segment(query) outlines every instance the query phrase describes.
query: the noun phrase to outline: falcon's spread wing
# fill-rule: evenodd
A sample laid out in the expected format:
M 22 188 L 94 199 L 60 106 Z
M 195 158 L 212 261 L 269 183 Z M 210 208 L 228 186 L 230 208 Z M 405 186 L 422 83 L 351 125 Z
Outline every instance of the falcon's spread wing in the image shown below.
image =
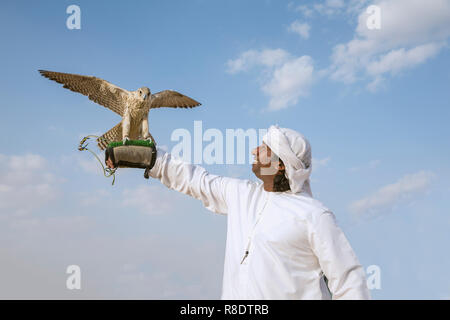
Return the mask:
M 175 91 L 169 90 L 165 90 L 152 95 L 152 98 L 150 108 L 170 107 L 175 108 L 190 108 L 195 107 L 201 105 L 200 103 L 182 94 Z
M 43 70 L 39 70 L 42 76 L 57 82 L 63 84 L 63 87 L 75 92 L 78 92 L 89 97 L 89 99 L 103 106 L 108 108 L 122 116 L 124 111 L 126 102 L 129 92 L 114 85 L 105 80 L 91 76 L 86 76 L 74 74 L 55 72 Z

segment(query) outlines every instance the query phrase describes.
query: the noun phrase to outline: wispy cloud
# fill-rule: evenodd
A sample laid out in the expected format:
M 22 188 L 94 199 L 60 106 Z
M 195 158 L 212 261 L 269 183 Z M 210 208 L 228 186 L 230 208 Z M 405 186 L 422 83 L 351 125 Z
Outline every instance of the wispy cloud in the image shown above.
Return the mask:
M 405 200 L 411 199 L 413 195 L 427 190 L 434 176 L 433 172 L 423 171 L 406 175 L 394 183 L 382 187 L 370 195 L 367 196 L 350 204 L 350 210 L 355 214 L 361 216 L 371 216 L 381 214 L 389 211 L 396 205 Z
M 306 5 L 301 5 L 295 6 L 292 1 L 288 4 L 288 8 L 298 12 L 300 12 L 302 13 L 304 17 L 311 17 L 313 14 L 314 13 L 313 9 Z
M 79 167 L 87 173 L 94 174 L 102 174 L 102 167 L 98 160 L 89 153 L 90 154 L 86 154 L 90 157 L 88 158 L 87 158 L 79 156 L 76 157 L 76 162 Z
M 312 161 L 312 167 L 314 171 L 317 171 L 319 168 L 328 166 L 329 163 L 331 159 L 331 157 L 327 157 L 322 159 L 313 158 Z
M 16 214 L 22 215 L 27 214 L 41 207 L 55 199 L 58 194 L 58 184 L 62 182 L 52 172 L 45 158 L 37 154 L 13 155 L 4 155 L 0 154 L 0 213 L 5 215 Z
M 151 215 L 166 214 L 174 209 L 174 199 L 172 191 L 160 186 L 155 186 L 141 185 L 134 188 L 129 188 L 124 190 L 122 196 L 122 206 L 134 208 L 142 213 Z
M 106 189 L 97 189 L 95 190 L 91 190 L 88 192 L 84 191 L 80 192 L 79 197 L 80 198 L 79 202 L 81 206 L 90 207 L 96 205 L 102 204 L 104 205 L 107 201 L 111 201 L 112 199 L 112 192 Z
M 308 39 L 310 35 L 310 30 L 311 28 L 309 24 L 304 22 L 303 23 L 297 20 L 296 20 L 289 25 L 288 30 L 290 32 L 296 33 L 296 34 L 300 35 L 300 37 L 304 39 Z
M 268 49 L 260 51 L 252 50 L 244 52 L 237 59 L 227 61 L 228 72 L 232 74 L 248 70 L 253 67 L 259 67 L 261 80 L 262 84 L 261 89 L 269 98 L 268 110 L 273 111 L 283 109 L 298 103 L 300 97 L 307 95 L 314 80 L 314 68 L 312 58 L 307 56 L 296 57 L 281 49 Z
M 255 50 L 249 50 L 242 53 L 238 58 L 227 61 L 227 72 L 234 74 L 240 72 L 247 71 L 251 68 L 257 66 L 261 66 L 269 68 L 276 67 L 282 65 L 286 62 L 292 58 L 289 53 L 282 49 L 266 49 L 261 51 Z
M 314 3 L 313 7 L 318 13 L 323 14 L 329 15 L 333 15 L 339 12 L 344 6 L 344 1 L 342 0 L 327 0 L 322 3 Z
M 373 169 L 377 167 L 378 167 L 381 162 L 380 160 L 376 159 L 374 160 L 372 160 L 365 164 L 360 166 L 351 167 L 349 170 L 351 172 L 356 172 L 362 170 L 369 169 Z
M 317 1 L 310 4 L 304 4 L 296 5 L 292 2 L 288 3 L 288 8 L 294 11 L 299 12 L 306 18 L 314 16 L 314 14 L 325 15 L 330 17 L 335 15 L 344 13 L 352 11 L 352 10 L 356 6 L 361 4 L 359 3 L 364 1 L 360 0 L 352 0 L 345 5 L 344 0 L 326 0 L 321 2 Z

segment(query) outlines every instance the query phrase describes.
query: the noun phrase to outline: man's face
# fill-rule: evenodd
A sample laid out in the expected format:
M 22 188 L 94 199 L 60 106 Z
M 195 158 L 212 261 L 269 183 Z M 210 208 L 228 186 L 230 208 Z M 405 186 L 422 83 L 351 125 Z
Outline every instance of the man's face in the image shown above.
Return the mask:
M 279 161 L 277 157 L 273 153 L 269 147 L 264 143 L 251 151 L 253 156 L 254 156 L 254 160 L 252 164 L 252 171 L 257 177 L 261 179 L 276 175 L 279 169 Z

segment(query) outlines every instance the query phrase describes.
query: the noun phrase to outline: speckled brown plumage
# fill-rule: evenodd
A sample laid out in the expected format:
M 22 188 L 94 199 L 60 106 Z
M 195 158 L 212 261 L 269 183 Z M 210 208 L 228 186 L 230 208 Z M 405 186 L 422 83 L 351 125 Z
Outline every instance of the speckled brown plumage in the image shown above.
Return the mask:
M 150 109 L 163 107 L 182 108 L 190 108 L 202 105 L 193 99 L 175 91 L 169 90 L 162 91 L 155 94 L 151 94 L 150 89 L 145 86 L 134 91 L 129 91 L 116 86 L 105 80 L 96 77 L 42 70 L 39 70 L 40 74 L 47 78 L 62 84 L 64 88 L 86 95 L 91 100 L 117 113 L 122 117 L 122 121 L 97 139 L 98 145 L 101 150 L 104 150 L 109 142 L 130 139 L 151 139 L 155 142 L 148 129 L 148 114 Z

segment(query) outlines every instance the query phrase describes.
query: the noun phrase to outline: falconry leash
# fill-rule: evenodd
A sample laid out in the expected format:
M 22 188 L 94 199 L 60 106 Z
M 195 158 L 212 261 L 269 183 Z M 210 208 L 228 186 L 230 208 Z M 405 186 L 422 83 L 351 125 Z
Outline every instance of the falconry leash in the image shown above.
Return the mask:
M 113 169 L 104 166 L 102 162 L 99 158 L 96 153 L 86 147 L 90 143 L 86 141 L 89 140 L 87 139 L 94 138 L 101 139 L 101 137 L 94 135 L 88 135 L 81 140 L 79 144 L 78 150 L 80 151 L 84 151 L 86 150 L 92 153 L 101 165 L 103 170 L 103 173 L 105 177 L 109 177 L 113 176 L 112 186 L 113 184 L 114 186 L 115 178 L 115 173 L 117 169 L 118 168 L 113 168 Z

